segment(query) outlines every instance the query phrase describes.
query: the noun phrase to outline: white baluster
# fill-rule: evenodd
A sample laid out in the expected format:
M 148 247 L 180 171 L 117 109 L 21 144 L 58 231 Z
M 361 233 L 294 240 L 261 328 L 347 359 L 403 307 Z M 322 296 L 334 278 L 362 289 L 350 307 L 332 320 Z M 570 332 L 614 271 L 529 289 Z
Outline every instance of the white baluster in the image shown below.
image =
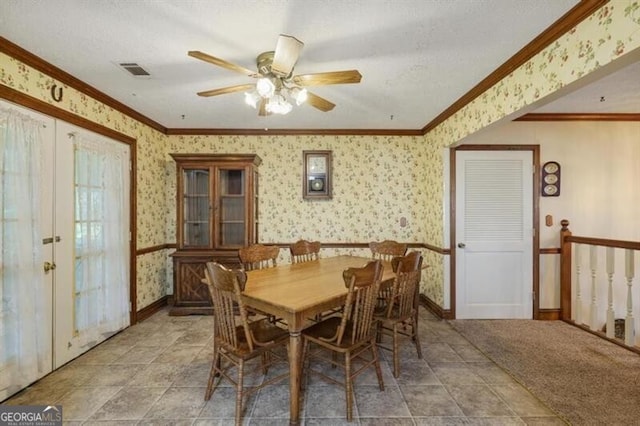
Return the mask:
M 615 338 L 615 315 L 613 307 L 613 275 L 615 271 L 615 261 L 614 263 L 615 255 L 614 257 L 615 249 L 612 247 L 607 247 L 606 252 L 606 270 L 608 278 L 608 307 L 607 311 L 606 334 L 608 338 Z
M 631 249 L 625 249 L 625 274 L 628 288 L 627 295 L 627 314 L 625 318 L 625 345 L 633 346 L 635 342 L 635 336 L 634 323 L 632 311 L 633 306 L 632 303 L 632 284 L 634 276 L 634 251 Z
M 590 258 L 591 280 L 591 297 L 590 316 L 590 320 L 589 325 L 592 330 L 597 330 L 597 306 L 596 283 L 597 261 L 597 246 L 591 244 L 590 249 Z
M 575 311 L 574 320 L 576 324 L 582 324 L 582 304 L 580 280 L 581 276 L 581 244 L 575 244 L 575 255 L 576 277 L 576 306 Z

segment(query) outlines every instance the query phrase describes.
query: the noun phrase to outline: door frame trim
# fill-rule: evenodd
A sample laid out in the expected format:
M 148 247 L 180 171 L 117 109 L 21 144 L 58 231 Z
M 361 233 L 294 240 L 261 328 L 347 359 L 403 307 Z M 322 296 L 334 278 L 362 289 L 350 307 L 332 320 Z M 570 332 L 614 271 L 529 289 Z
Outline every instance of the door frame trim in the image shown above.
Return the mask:
M 129 214 L 129 230 L 130 234 L 129 251 L 129 266 L 130 270 L 129 297 L 131 307 L 129 317 L 131 326 L 137 322 L 137 193 L 137 139 L 72 113 L 6 86 L 0 85 L 0 98 L 40 113 L 55 119 L 59 119 L 68 123 L 126 144 L 130 146 L 130 159 Z
M 539 278 L 540 274 L 539 261 L 540 239 L 539 219 L 540 177 L 540 145 L 485 145 L 479 144 L 477 145 L 462 145 L 450 148 L 449 154 L 450 164 L 449 177 L 450 183 L 449 188 L 450 216 L 449 231 L 450 239 L 449 243 L 450 251 L 450 305 L 449 314 L 452 319 L 456 319 L 456 202 L 456 151 L 532 151 L 533 166 L 532 219 L 534 231 L 532 246 L 533 319 L 539 319 L 540 315 L 539 302 Z

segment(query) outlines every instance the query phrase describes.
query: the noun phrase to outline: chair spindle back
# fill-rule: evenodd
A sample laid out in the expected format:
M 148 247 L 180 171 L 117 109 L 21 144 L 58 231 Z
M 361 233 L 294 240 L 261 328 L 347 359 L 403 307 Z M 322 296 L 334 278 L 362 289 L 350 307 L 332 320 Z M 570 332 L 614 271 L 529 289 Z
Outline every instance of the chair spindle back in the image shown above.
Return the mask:
M 267 246 L 260 244 L 255 244 L 247 247 L 244 247 L 239 250 L 239 256 L 245 270 L 249 271 L 254 270 L 277 266 L 277 258 L 281 249 L 276 246 Z
M 231 270 L 215 262 L 207 262 L 206 267 L 206 274 L 210 293 L 212 300 L 214 316 L 214 335 L 217 341 L 228 348 L 238 350 L 240 346 L 240 341 L 246 342 L 249 347 L 249 351 L 253 351 L 253 345 L 251 333 L 248 324 L 247 311 L 242 301 L 241 294 L 246 278 L 245 271 Z M 244 338 L 238 336 L 238 329 L 236 319 L 238 313 L 244 333 Z
M 291 245 L 290 244 L 291 263 L 298 263 L 315 260 L 319 259 L 319 252 L 322 244 L 318 241 L 311 242 L 306 240 L 300 240 Z
M 392 260 L 392 267 L 396 275 L 392 288 L 389 294 L 390 299 L 386 301 L 386 317 L 389 318 L 393 317 L 398 318 L 407 318 L 413 315 L 417 305 L 416 300 L 418 292 L 418 287 L 421 277 L 422 256 L 419 252 L 415 251 L 403 257 L 397 257 Z
M 372 257 L 375 259 L 380 259 L 384 261 L 391 261 L 395 257 L 400 256 L 404 256 L 407 250 L 407 244 L 398 242 L 391 240 L 385 240 L 381 242 L 370 242 L 369 247 L 372 253 Z
M 350 326 L 351 344 L 368 339 L 374 330 L 372 326 L 374 311 L 376 304 L 378 292 L 383 271 L 383 267 L 380 260 L 376 260 L 367 263 L 363 268 L 349 268 L 343 272 L 343 278 L 348 291 L 341 323 L 336 336 L 336 343 L 340 345 L 348 327 Z

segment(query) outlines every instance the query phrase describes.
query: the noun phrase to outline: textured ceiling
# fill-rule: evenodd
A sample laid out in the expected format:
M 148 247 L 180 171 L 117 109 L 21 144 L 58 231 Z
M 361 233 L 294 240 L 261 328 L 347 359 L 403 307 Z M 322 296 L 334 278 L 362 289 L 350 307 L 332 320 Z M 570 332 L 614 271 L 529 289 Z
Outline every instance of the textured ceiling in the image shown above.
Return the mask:
M 420 129 L 424 126 L 577 4 L 577 0 L 355 0 L 260 1 L 256 0 L 178 1 L 53 0 L 45 1 L 5 1 L 0 1 L 0 35 L 151 119 L 168 128 L 260 129 L 265 128 L 309 129 Z M 256 111 L 245 105 L 242 92 L 207 98 L 196 96 L 199 91 L 253 82 L 250 78 L 187 56 L 188 50 L 198 50 L 254 70 L 256 54 L 273 49 L 280 33 L 292 35 L 306 43 L 293 74 L 358 69 L 363 76 L 361 84 L 316 87 L 312 91 L 336 104 L 334 111 L 324 113 L 307 105 L 297 107 L 287 116 L 258 117 Z M 122 62 L 136 62 L 152 74 L 146 78 L 135 78 L 117 66 Z M 558 102 L 556 111 L 564 111 L 575 106 Z

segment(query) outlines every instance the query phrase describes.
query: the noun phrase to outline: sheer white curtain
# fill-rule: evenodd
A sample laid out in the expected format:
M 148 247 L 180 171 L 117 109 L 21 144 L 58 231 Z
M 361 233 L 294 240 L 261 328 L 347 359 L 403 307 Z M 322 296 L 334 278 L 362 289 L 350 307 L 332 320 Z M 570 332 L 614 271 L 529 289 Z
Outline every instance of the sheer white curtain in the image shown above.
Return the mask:
M 48 315 L 52 309 L 44 304 L 51 301 L 46 299 L 43 267 L 41 211 L 39 201 L 41 197 L 41 164 L 43 144 L 41 130 L 44 124 L 11 109 L 0 107 L 0 316 L 0 400 L 35 381 L 51 369 L 51 319 Z
M 115 332 L 129 326 L 129 234 L 128 199 L 129 147 L 121 143 L 95 140 L 81 134 L 71 134 L 74 145 L 75 167 L 75 312 L 74 320 L 75 330 L 80 345 L 101 341 Z

